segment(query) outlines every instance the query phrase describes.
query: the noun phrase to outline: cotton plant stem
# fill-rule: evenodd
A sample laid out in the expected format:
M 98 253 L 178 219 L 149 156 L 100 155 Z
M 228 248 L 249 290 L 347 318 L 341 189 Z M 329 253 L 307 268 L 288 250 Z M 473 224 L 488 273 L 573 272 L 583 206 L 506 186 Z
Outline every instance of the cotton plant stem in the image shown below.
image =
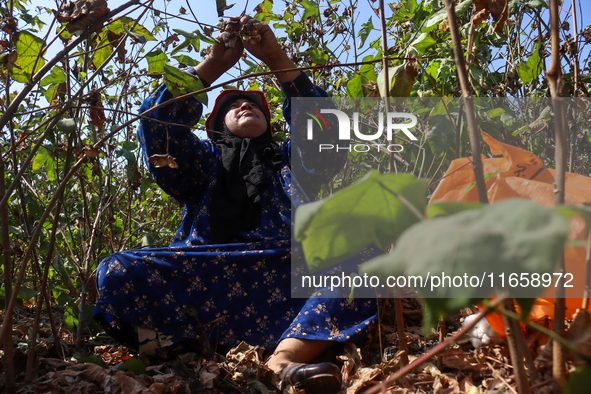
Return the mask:
M 511 358 L 511 363 L 514 369 L 514 375 L 519 394 L 530 394 L 531 390 L 524 367 L 524 359 L 523 348 L 519 342 L 516 339 L 520 330 L 519 322 L 506 316 L 503 316 L 506 336 Z M 504 307 L 508 310 L 513 312 L 515 311 L 514 300 L 511 298 L 505 300 Z
M 4 338 L 0 338 L 0 345 L 4 344 L 4 365 L 5 385 L 7 393 L 16 393 L 16 386 L 13 359 L 12 330 L 12 316 L 5 308 L 4 323 L 7 327 L 9 335 Z M 9 234 L 7 206 L 0 208 L 0 215 L 2 235 L 2 243 L 4 264 L 3 268 L 4 270 L 5 300 L 9 299 L 15 291 L 12 287 L 12 275 L 11 252 Z M 5 194 L 5 185 L 4 181 L 5 175 L 5 170 L 4 161 L 0 160 L 0 195 Z
M 555 140 L 555 204 L 560 205 L 564 203 L 565 193 L 565 180 L 567 149 L 566 133 L 567 131 L 565 105 L 563 94 L 564 81 L 561 68 L 560 41 L 559 28 L 560 24 L 558 0 L 550 0 L 549 5 L 550 10 L 551 62 L 546 74 L 551 93 L 554 112 Z M 552 371 L 554 380 L 553 393 L 561 393 L 566 380 L 566 351 L 558 342 L 553 341 L 553 358 Z M 554 330 L 558 336 L 564 336 L 565 326 L 565 294 L 561 279 L 555 289 L 555 313 Z M 564 255 L 558 261 L 558 272 L 564 273 Z
M 384 95 L 383 99 L 385 108 L 386 116 L 389 110 L 389 71 L 387 59 L 387 52 L 388 48 L 387 43 L 387 31 L 386 26 L 384 0 L 379 0 L 382 52 L 382 64 L 384 75 Z M 402 305 L 400 295 L 400 291 L 398 291 L 398 296 L 394 300 L 396 320 L 398 338 L 399 340 L 399 350 L 403 352 L 401 359 L 402 365 L 407 365 L 409 362 L 407 344 L 407 340 L 404 325 L 404 318 L 402 310 Z M 395 157 L 393 152 L 389 152 L 389 172 L 393 172 L 395 165 L 394 163 Z M 395 248 L 393 244 L 391 248 Z
M 572 0 L 571 4 L 573 25 L 573 40 L 574 44 L 573 63 L 574 91 L 573 95 L 575 98 L 579 96 L 580 72 L 579 58 L 578 41 L 578 29 L 577 16 L 576 1 Z M 577 127 L 573 127 L 573 130 L 571 136 L 568 169 L 569 172 L 573 172 L 573 169 L 576 152 L 577 138 Z
M 482 203 L 488 203 L 488 199 L 487 194 L 480 151 L 480 139 L 478 135 L 478 129 L 475 116 L 473 100 L 471 96 L 470 86 L 462 49 L 460 33 L 458 27 L 454 4 L 452 0 L 444 0 L 447 13 L 448 22 L 450 30 L 454 51 L 454 58 L 464 100 L 473 159 L 473 167 L 479 200 Z
M 591 278 L 591 229 L 586 229 L 589 233 L 588 238 L 586 256 L 586 270 L 585 283 L 585 287 L 582 306 L 581 308 L 587 310 L 589 306 L 589 301 L 591 290 L 591 282 L 590 284 Z
M 25 382 L 28 383 L 32 381 L 34 377 L 33 375 L 35 371 L 34 365 L 35 357 L 35 350 L 37 342 L 37 334 L 39 330 L 40 318 L 41 312 L 43 308 L 42 303 L 44 299 L 48 301 L 47 292 L 47 284 L 55 243 L 56 236 L 59 224 L 59 220 L 61 207 L 61 203 L 58 203 L 54 217 L 47 255 L 46 257 L 40 292 L 37 298 L 36 307 L 36 314 L 32 329 L 32 334 L 30 339 L 31 343 L 27 359 L 25 378 Z M 51 311 L 48 309 L 48 315 L 51 316 Z M 57 345 L 55 350 L 58 350 Z

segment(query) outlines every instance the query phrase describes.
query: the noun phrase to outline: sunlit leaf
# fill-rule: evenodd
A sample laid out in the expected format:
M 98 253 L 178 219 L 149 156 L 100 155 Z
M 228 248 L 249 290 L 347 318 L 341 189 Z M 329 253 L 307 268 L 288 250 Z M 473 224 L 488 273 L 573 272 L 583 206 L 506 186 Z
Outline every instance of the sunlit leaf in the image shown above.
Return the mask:
M 408 97 L 412 90 L 415 78 L 418 74 L 417 64 L 414 62 L 407 61 L 403 64 L 396 67 L 389 67 L 388 77 L 390 81 L 390 86 L 389 93 L 390 97 Z M 381 96 L 385 97 L 385 74 L 383 69 L 378 76 L 377 81 Z
M 358 48 L 362 48 L 366 40 L 373 29 L 374 27 L 372 22 L 372 18 L 371 15 L 367 22 L 362 24 L 362 27 L 357 35 L 359 38 Z
M 40 147 L 32 162 L 32 171 L 35 173 L 40 173 L 42 168 L 44 168 L 48 179 L 53 182 L 57 179 L 55 158 L 53 156 L 45 147 Z
M 116 34 L 124 34 L 126 31 L 126 29 L 131 29 L 133 26 L 133 32 L 134 34 L 143 36 L 145 40 L 150 41 L 156 41 L 156 38 L 146 28 L 139 24 L 134 25 L 136 20 L 129 17 L 124 16 L 124 17 L 119 18 L 114 21 L 107 24 L 107 28 L 111 31 Z
M 542 69 L 542 61 L 539 54 L 540 44 L 539 42 L 536 42 L 532 51 L 531 55 L 526 62 L 521 62 L 518 67 L 519 74 L 524 84 L 528 84 L 537 79 L 541 73 Z
M 313 17 L 316 21 L 320 21 L 320 17 L 318 5 L 317 3 L 311 0 L 301 0 L 301 4 L 304 8 L 304 12 L 301 19 L 305 20 L 309 17 Z
M 164 67 L 166 62 L 168 58 L 164 52 L 159 48 L 158 48 L 146 54 L 146 59 L 148 63 L 148 73 L 152 75 L 161 74 L 164 72 Z
M 305 53 L 309 54 L 311 59 L 313 63 L 318 64 L 325 64 L 329 61 L 329 56 L 321 50 L 317 48 L 309 48 Z
M 175 97 L 200 90 L 204 89 L 203 82 L 197 77 L 187 72 L 181 70 L 168 64 L 164 64 L 164 78 L 166 86 Z M 206 105 L 208 101 L 206 92 L 195 96 L 197 100 Z
M 65 82 L 67 78 L 64 72 L 58 67 L 54 67 L 48 75 L 43 78 L 40 82 L 40 86 L 54 85 L 57 84 Z
M 45 64 L 45 60 L 41 56 L 41 51 L 44 45 L 44 41 L 41 39 L 26 31 L 21 31 L 18 36 L 18 39 L 16 43 L 16 48 L 18 55 L 12 74 L 13 79 L 18 82 L 24 83 L 29 81 L 32 75 L 36 72 Z M 32 70 L 34 66 L 36 70 Z
M 438 11 L 429 17 L 422 26 L 421 32 L 427 32 L 434 29 L 442 22 L 447 19 L 447 12 L 444 6 L 443 8 Z M 472 0 L 465 0 L 459 4 L 455 8 L 457 16 L 464 13 L 472 6 Z
M 416 178 L 408 174 L 392 174 L 381 175 L 376 172 L 370 172 L 359 181 L 326 199 L 299 207 L 296 213 L 295 238 L 302 243 L 307 263 L 312 271 L 327 267 L 363 250 L 372 243 L 385 250 L 411 225 L 421 220 L 427 203 L 425 195 L 428 182 Z

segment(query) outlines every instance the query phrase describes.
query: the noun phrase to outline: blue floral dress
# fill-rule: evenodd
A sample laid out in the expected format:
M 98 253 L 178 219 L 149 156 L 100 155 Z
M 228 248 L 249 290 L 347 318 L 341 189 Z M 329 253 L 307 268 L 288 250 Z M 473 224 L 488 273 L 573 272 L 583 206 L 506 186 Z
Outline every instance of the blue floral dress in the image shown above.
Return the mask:
M 232 243 L 214 244 L 211 240 L 209 226 L 209 207 L 216 180 L 219 150 L 211 141 L 198 139 L 188 128 L 198 122 L 202 114 L 202 104 L 194 99 L 187 99 L 151 112 L 149 118 L 178 124 L 174 126 L 146 119 L 140 122 L 138 137 L 146 157 L 166 153 L 168 138 L 168 153 L 176 159 L 178 169 L 148 167 L 154 178 L 164 191 L 185 205 L 182 223 L 169 247 L 125 251 L 114 254 L 102 261 L 97 271 L 98 300 L 94 317 L 110 336 L 125 346 L 137 348 L 137 336 L 131 327 L 141 327 L 163 333 L 172 338 L 197 339 L 206 335 L 209 341 L 233 347 L 242 341 L 271 349 L 281 339 L 291 337 L 342 342 L 357 341 L 365 336 L 375 324 L 376 304 L 373 300 L 359 300 L 351 303 L 345 298 L 321 298 L 322 291 L 309 299 L 291 298 L 291 258 L 300 259 L 300 248 L 291 246 L 291 208 L 307 200 L 302 188 L 295 180 L 309 176 L 327 177 L 331 174 L 295 162 L 293 175 L 289 141 L 282 144 L 283 164 L 277 170 L 265 169 L 268 186 L 263 195 L 263 210 L 260 225 L 252 230 L 238 233 Z M 283 113 L 289 123 L 291 119 L 290 97 L 327 97 L 326 92 L 314 85 L 303 72 L 295 81 L 281 85 L 287 97 Z M 147 98 L 141 108 L 142 112 L 173 97 L 163 85 Z M 344 164 L 336 160 L 330 173 Z

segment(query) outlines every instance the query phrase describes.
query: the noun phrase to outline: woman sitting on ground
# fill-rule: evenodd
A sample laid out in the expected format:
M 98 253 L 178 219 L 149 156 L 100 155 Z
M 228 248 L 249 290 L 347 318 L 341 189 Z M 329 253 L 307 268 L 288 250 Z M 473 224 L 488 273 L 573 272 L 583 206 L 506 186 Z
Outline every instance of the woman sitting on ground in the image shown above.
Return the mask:
M 200 120 L 203 105 L 195 99 L 179 101 L 153 111 L 140 122 L 138 136 L 146 158 L 156 154 L 169 154 L 175 158 L 178 168 L 148 166 L 155 180 L 164 191 L 185 205 L 182 223 L 169 247 L 126 251 L 115 254 L 102 261 L 97 273 L 99 296 L 94 318 L 117 341 L 142 353 L 162 355 L 173 344 L 187 346 L 190 341 L 200 340 L 234 347 L 242 341 L 270 349 L 277 346 L 266 365 L 281 377 L 285 384 L 292 384 L 310 394 L 339 392 L 341 387 L 341 375 L 338 367 L 332 363 L 306 364 L 337 342 L 360 341 L 375 324 L 376 305 L 372 300 L 349 303 L 347 299 L 313 297 L 309 299 L 292 298 L 290 292 L 291 224 L 291 209 L 305 201 L 301 183 L 322 184 L 343 167 L 345 157 L 340 154 L 322 156 L 330 159 L 328 164 L 301 162 L 301 155 L 291 158 L 290 140 L 280 146 L 272 139 L 269 110 L 262 92 L 227 90 L 219 95 L 206 122 L 209 140 L 198 139 L 189 129 Z M 192 70 L 208 87 L 240 59 L 244 49 L 262 61 L 274 71 L 286 96 L 283 114 L 291 122 L 290 98 L 295 97 L 327 97 L 326 93 L 311 82 L 306 74 L 300 71 L 279 71 L 295 68 L 268 25 L 245 16 L 239 24 L 255 24 L 262 39 L 255 43 L 223 33 L 207 58 Z M 140 111 L 145 111 L 172 98 L 171 94 L 163 85 L 146 99 Z M 224 42 L 235 38 L 236 46 L 226 46 Z M 317 190 L 307 192 L 312 198 Z

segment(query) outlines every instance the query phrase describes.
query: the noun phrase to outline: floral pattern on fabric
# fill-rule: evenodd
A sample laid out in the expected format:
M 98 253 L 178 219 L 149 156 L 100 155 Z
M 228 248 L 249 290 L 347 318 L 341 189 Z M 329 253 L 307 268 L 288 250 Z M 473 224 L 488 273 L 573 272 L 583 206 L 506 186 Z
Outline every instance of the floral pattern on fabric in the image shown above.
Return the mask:
M 219 168 L 219 151 L 211 141 L 198 139 L 189 128 L 198 122 L 202 114 L 202 104 L 192 98 L 174 103 L 154 111 L 140 122 L 138 136 L 146 158 L 154 154 L 170 153 L 179 165 L 178 169 L 148 167 L 155 180 L 163 190 L 185 205 L 182 222 L 169 248 L 157 248 L 126 251 L 114 254 L 102 261 L 97 271 L 98 300 L 94 319 L 118 342 L 137 349 L 138 342 L 135 325 L 177 338 L 196 339 L 205 336 L 212 342 L 233 346 L 243 341 L 268 348 L 273 347 L 281 338 L 292 337 L 343 342 L 361 339 L 375 323 L 376 306 L 374 301 L 361 300 L 351 303 L 342 298 L 330 299 L 322 298 L 322 292 L 309 299 L 291 298 L 291 209 L 308 199 L 300 186 L 292 184 L 292 175 L 296 179 L 325 175 L 325 171 L 315 171 L 313 164 L 306 163 L 307 174 L 291 174 L 290 142 L 281 145 L 284 161 L 278 170 L 264 169 L 269 186 L 263 193 L 263 210 L 260 224 L 255 228 L 236 234 L 231 243 L 212 244 L 209 227 L 209 207 Z M 289 98 L 298 95 L 305 97 L 327 97 L 326 93 L 315 85 L 303 74 L 293 82 L 282 86 L 287 96 L 284 113 L 289 122 L 291 113 Z M 141 108 L 142 112 L 173 97 L 165 87 L 161 87 L 146 99 Z M 331 172 L 342 166 L 342 160 L 336 157 Z

